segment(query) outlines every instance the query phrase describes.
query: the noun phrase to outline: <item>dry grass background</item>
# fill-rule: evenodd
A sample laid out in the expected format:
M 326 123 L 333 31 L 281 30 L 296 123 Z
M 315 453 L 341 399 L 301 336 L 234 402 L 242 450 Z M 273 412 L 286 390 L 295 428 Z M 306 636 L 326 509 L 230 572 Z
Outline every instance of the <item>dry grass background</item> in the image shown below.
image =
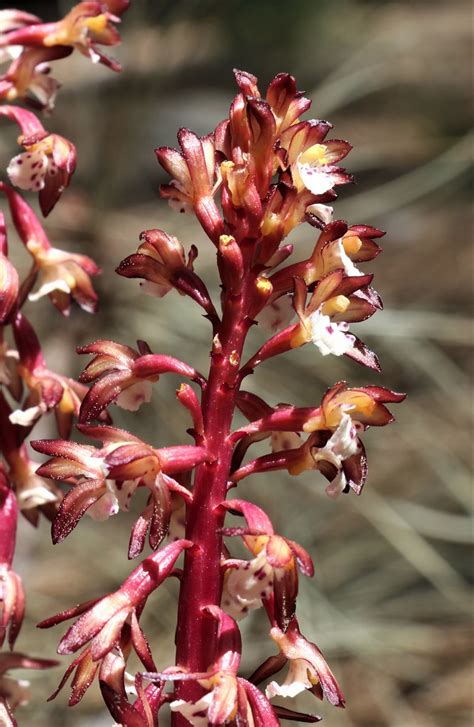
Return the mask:
M 173 214 L 157 195 L 161 175 L 152 153 L 156 145 L 173 144 L 177 128 L 183 125 L 205 133 L 224 117 L 234 90 L 230 72 L 233 65 L 252 71 L 266 81 L 279 70 L 293 71 L 314 101 L 313 115 L 335 122 L 335 137 L 348 138 L 356 146 L 347 163 L 360 183 L 342 191 L 336 217 L 387 228 L 383 254 L 373 265 L 386 310 L 360 327 L 361 336 L 380 353 L 384 373 L 379 377 L 338 359 L 325 360 L 306 348 L 265 364 L 249 385 L 271 402 L 317 403 L 326 386 L 343 377 L 352 383 L 378 382 L 409 393 L 408 401 L 396 411 L 397 423 L 383 431 L 368 431 L 369 480 L 362 498 L 350 496 L 333 503 L 324 496 L 324 481 L 316 473 L 295 479 L 283 474 L 254 478 L 241 486 L 241 493 L 269 509 L 277 530 L 300 541 L 316 558 L 316 578 L 302 580 L 298 611 L 303 628 L 325 652 L 347 694 L 348 708 L 341 712 L 302 698 L 297 706 L 320 712 L 333 727 L 461 727 L 470 723 L 472 694 L 470 592 L 472 531 L 470 481 L 472 416 L 471 381 L 472 327 L 470 301 L 472 278 L 467 172 L 469 164 L 469 4 L 462 2 L 283 2 L 136 2 L 124 23 L 121 55 L 126 71 L 118 78 L 76 56 L 62 64 L 60 75 L 67 81 L 50 126 L 78 142 L 79 168 L 74 182 L 46 225 L 55 244 L 92 253 L 105 270 L 98 283 L 103 309 L 94 319 L 76 311 L 67 323 L 43 301 L 30 313 L 42 332 L 48 361 L 63 373 L 81 370 L 73 346 L 104 336 L 131 344 L 144 337 L 155 350 L 181 356 L 206 371 L 208 326 L 188 302 L 172 293 L 161 302 L 141 296 L 136 283 L 114 276 L 113 267 L 135 248 L 140 230 L 159 226 L 200 249 L 199 271 L 215 292 L 213 251 L 191 219 Z M 46 521 L 36 531 L 22 521 L 16 566 L 27 586 L 28 614 L 18 648 L 51 657 L 61 632 L 38 632 L 33 624 L 52 613 L 115 588 L 130 570 L 126 550 L 133 515 L 122 514 L 106 524 L 93 523 L 86 518 L 63 545 L 51 546 Z M 65 693 L 46 706 L 43 695 L 52 691 L 69 659 L 58 669 L 32 676 L 34 701 L 18 712 L 19 724 L 34 727 L 99 727 L 111 723 L 94 686 L 79 707 L 67 711 Z M 161 379 L 152 402 L 136 415 L 114 414 L 115 421 L 158 445 L 182 441 L 186 421 L 174 402 L 175 381 Z M 169 583 L 150 601 L 144 622 L 160 667 L 172 660 L 176 585 Z M 246 670 L 270 653 L 264 618 L 255 613 L 244 624 Z M 292 236 L 299 254 L 313 246 L 312 230 L 305 225 Z M 55 17 L 56 3 L 24 3 L 25 7 Z M 6 133 L 1 142 L 2 158 L 8 159 L 12 138 Z M 52 435 L 48 422 L 34 434 Z M 262 336 L 253 330 L 249 351 Z

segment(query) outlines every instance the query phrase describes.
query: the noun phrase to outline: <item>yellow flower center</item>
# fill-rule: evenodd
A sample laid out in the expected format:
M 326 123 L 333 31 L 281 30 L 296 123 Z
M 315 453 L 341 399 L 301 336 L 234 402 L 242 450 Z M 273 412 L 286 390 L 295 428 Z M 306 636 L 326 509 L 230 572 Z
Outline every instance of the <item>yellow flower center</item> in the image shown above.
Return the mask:
M 327 154 L 327 146 L 320 144 L 315 144 L 300 155 L 299 161 L 301 164 L 320 165 L 324 165 L 329 163 L 329 159 L 326 154 Z
M 99 15 L 88 19 L 84 21 L 84 25 L 88 28 L 95 33 L 100 33 L 104 31 L 107 27 L 107 17 L 104 13 Z
M 273 290 L 273 286 L 271 282 L 267 278 L 263 277 L 258 277 L 256 281 L 256 287 L 259 292 L 263 294 L 269 295 Z
M 321 307 L 321 312 L 323 315 L 330 316 L 338 313 L 342 313 L 346 311 L 350 304 L 350 300 L 345 296 L 339 295 L 328 299 L 329 300 L 325 301 Z
M 272 235 L 276 231 L 277 231 L 280 224 L 279 216 L 275 213 L 270 213 L 263 221 L 261 227 L 261 231 L 263 236 L 268 236 Z
M 356 235 L 349 234 L 343 235 L 342 242 L 345 252 L 349 255 L 354 254 L 358 252 L 362 246 L 362 240 Z

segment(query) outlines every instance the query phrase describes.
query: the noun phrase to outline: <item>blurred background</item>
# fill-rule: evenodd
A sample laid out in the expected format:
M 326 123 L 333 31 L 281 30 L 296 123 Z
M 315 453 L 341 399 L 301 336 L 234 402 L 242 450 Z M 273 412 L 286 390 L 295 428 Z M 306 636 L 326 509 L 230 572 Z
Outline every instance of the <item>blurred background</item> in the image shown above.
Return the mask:
M 265 364 L 247 385 L 272 403 L 318 404 L 325 387 L 342 378 L 353 384 L 377 383 L 408 392 L 408 402 L 396 408 L 396 424 L 366 433 L 370 477 L 361 499 L 351 495 L 332 502 L 324 494 L 325 480 L 315 472 L 296 479 L 282 474 L 250 479 L 239 491 L 270 511 L 276 530 L 302 543 L 315 557 L 316 577 L 301 581 L 298 612 L 303 632 L 323 649 L 346 694 L 349 706 L 342 712 L 303 695 L 291 707 L 320 713 L 332 727 L 460 727 L 471 723 L 472 659 L 470 595 L 472 524 L 470 512 L 472 312 L 469 303 L 472 290 L 471 230 L 469 218 L 471 5 L 464 1 L 304 0 L 200 0 L 135 0 L 122 22 L 123 45 L 115 53 L 125 67 L 122 76 L 90 63 L 78 54 L 55 65 L 53 74 L 65 83 L 48 127 L 77 143 L 79 164 L 72 184 L 45 225 L 55 246 L 91 254 L 104 269 L 97 283 L 102 308 L 95 318 L 75 309 L 67 322 L 44 300 L 26 310 L 40 330 L 49 366 L 65 374 L 78 374 L 84 364 L 73 348 L 104 336 L 132 345 L 144 337 L 155 351 L 179 355 L 203 371 L 208 367 L 209 327 L 190 303 L 173 292 L 161 301 L 140 295 L 138 283 L 114 275 L 116 264 L 136 248 L 141 230 L 157 226 L 200 248 L 197 270 L 216 293 L 213 250 L 191 217 L 177 215 L 159 198 L 158 187 L 165 180 L 152 152 L 157 145 L 173 145 L 180 125 L 206 134 L 225 116 L 234 93 L 233 66 L 256 73 L 262 90 L 276 72 L 290 71 L 314 101 L 311 115 L 334 122 L 333 136 L 355 144 L 346 166 L 357 175 L 357 185 L 341 188 L 334 216 L 387 229 L 383 255 L 370 265 L 386 309 L 356 330 L 380 356 L 384 372 L 378 376 L 346 360 L 318 357 L 310 346 Z M 15 567 L 26 583 L 29 612 L 17 649 L 51 658 L 63 630 L 37 631 L 34 623 L 69 606 L 115 589 L 133 567 L 125 557 L 133 514 L 122 513 L 105 524 L 84 519 L 64 544 L 52 547 L 46 520 L 35 530 L 22 521 Z M 20 724 L 35 727 L 105 727 L 111 723 L 95 684 L 77 708 L 67 709 L 67 687 L 53 703 L 44 704 L 44 695 L 53 691 L 70 659 L 65 656 L 59 669 L 25 676 L 32 681 L 33 702 L 16 713 Z M 114 421 L 159 446 L 182 441 L 187 419 L 175 403 L 175 380 L 163 378 L 155 388 L 153 402 L 134 415 L 114 410 Z M 150 602 L 143 622 L 159 668 L 172 662 L 177 588 L 171 581 Z M 273 652 L 263 615 L 255 612 L 244 623 L 244 674 Z M 72 2 L 29 2 L 15 4 L 52 21 L 68 11 Z M 314 231 L 305 224 L 290 237 L 302 258 L 314 245 Z M 15 150 L 15 133 L 3 125 L 0 146 L 2 169 Z M 52 423 L 42 422 L 34 436 L 53 436 Z M 249 352 L 260 344 L 263 334 L 255 329 L 249 339 Z

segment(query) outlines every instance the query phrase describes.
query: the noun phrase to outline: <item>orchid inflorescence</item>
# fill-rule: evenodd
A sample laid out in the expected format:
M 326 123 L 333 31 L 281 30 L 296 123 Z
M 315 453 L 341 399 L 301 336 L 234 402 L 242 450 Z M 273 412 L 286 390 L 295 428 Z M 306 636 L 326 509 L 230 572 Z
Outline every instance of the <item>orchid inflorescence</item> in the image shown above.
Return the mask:
M 34 260 L 34 274 L 20 287 L 4 252 L 6 278 L 18 292 L 3 295 L 8 309 L 2 320 L 12 326 L 17 351 L 5 350 L 4 381 L 10 397 L 19 399 L 22 384 L 29 390 L 22 407 L 12 412 L 6 396 L 1 399 L 0 413 L 6 429 L 3 517 L 14 533 L 12 501 L 23 502 L 35 522 L 40 509 L 52 518 L 53 542 L 63 541 L 86 514 L 98 521 L 128 510 L 137 490 L 146 490 L 146 505 L 132 527 L 127 556 L 137 558 L 148 545 L 151 551 L 116 591 L 44 620 L 41 629 L 75 619 L 59 644 L 58 653 L 75 655 L 52 699 L 73 676 L 69 704 L 76 705 L 97 676 L 106 705 L 116 723 L 130 727 L 157 727 L 160 707 L 169 704 L 173 725 L 278 725 L 282 719 L 316 722 L 319 717 L 272 704 L 273 697 L 294 697 L 305 689 L 334 706 L 344 707 L 344 696 L 321 651 L 301 633 L 296 614 L 299 574 L 313 576 L 313 560 L 301 545 L 276 532 L 268 515 L 257 505 L 227 494 L 249 475 L 281 469 L 293 475 L 317 469 L 327 479 L 326 493 L 333 498 L 352 492 L 359 496 L 368 474 L 362 437 L 366 429 L 394 421 L 386 404 L 401 402 L 405 396 L 379 386 L 351 387 L 340 381 L 307 407 L 269 403 L 242 387 L 245 379 L 270 358 L 312 342 L 321 355 L 343 355 L 371 369 L 379 370 L 378 358 L 348 327 L 373 315 L 382 305 L 368 275 L 357 267 L 379 254 L 380 229 L 333 220 L 334 187 L 351 182 L 351 176 L 338 165 L 351 149 L 346 141 L 325 139 L 332 125 L 325 121 L 300 119 L 311 106 L 290 74 L 277 74 L 262 98 L 254 75 L 236 70 L 237 93 L 228 116 L 212 133 L 202 138 L 185 128 L 178 132 L 179 149 L 160 147 L 155 151 L 159 162 L 172 179 L 160 189 L 174 210 L 194 214 L 214 247 L 221 287 L 220 305 L 216 304 L 195 268 L 198 251 L 193 245 L 187 255 L 179 239 L 159 229 L 145 230 L 137 250 L 118 265 L 119 275 L 140 280 L 144 293 L 160 298 L 174 290 L 200 306 L 211 327 L 210 369 L 206 377 L 189 364 L 138 341 L 136 347 L 101 339 L 78 350 L 92 357 L 77 382 L 49 371 L 33 329 L 20 310 L 23 300 L 47 294 L 62 313 L 68 312 L 71 296 L 86 310 L 95 310 L 96 298 L 88 277 L 98 271 L 90 259 L 53 249 L 31 208 L 8 184 L 1 185 L 21 238 Z M 176 397 L 189 414 L 193 442 L 160 448 L 112 425 L 109 410 L 113 404 L 134 411 L 151 399 L 153 384 L 169 372 L 182 378 Z M 70 46 L 115 67 L 98 52 L 95 42 L 112 44 L 116 36 L 111 24 L 127 3 L 85 3 L 82 30 L 71 30 L 79 16 L 72 11 L 63 22 L 41 26 L 28 19 L 6 34 L 27 49 L 50 48 L 67 36 Z M 43 138 L 29 112 L 6 108 L 5 114 L 22 125 L 24 153 L 8 166 L 11 182 L 25 188 L 24 170 L 40 169 L 40 202 L 45 212 L 55 200 L 54 181 L 59 173 L 64 187 L 74 166 L 69 141 Z M 140 622 L 149 596 L 170 576 L 180 580 L 175 664 L 158 669 Z M 239 674 L 242 646 L 238 622 L 260 607 L 268 615 L 270 639 L 277 651 L 245 678 Z M 11 569 L 12 545 L 4 555 L 5 581 L 13 595 L 5 599 L 4 622 L 13 641 L 18 631 L 23 607 L 22 585 Z M 57 415 L 59 438 L 31 442 L 34 449 L 48 457 L 35 473 L 23 441 L 39 417 L 50 410 Z M 285 238 L 304 221 L 317 233 L 313 251 L 307 259 L 287 264 L 294 247 Z M 247 333 L 256 324 L 270 336 L 250 357 L 243 356 Z M 74 415 L 79 431 L 101 445 L 78 444 L 68 439 Z M 237 537 L 250 554 L 247 559 L 231 557 L 231 547 Z M 249 459 L 251 445 L 268 439 L 268 453 Z M 133 652 L 144 665 L 136 674 L 127 672 Z M 249 423 L 234 425 L 236 413 Z M 101 5 L 100 21 L 90 8 Z M 57 480 L 69 488 L 63 498 Z M 39 274 L 40 290 L 30 292 Z
M 29 700 L 28 682 L 5 676 L 10 669 L 45 669 L 56 665 L 58 661 L 32 657 L 13 650 L 24 617 L 25 601 L 22 580 L 12 568 L 19 511 L 32 525 L 37 525 L 41 514 L 54 522 L 63 497 L 61 489 L 36 473 L 38 465 L 30 456 L 28 442 L 31 430 L 43 415 L 54 411 L 59 436 L 67 438 L 87 390 L 86 385 L 49 369 L 32 322 L 24 314 L 24 305 L 47 296 L 61 314 L 68 316 L 73 299 L 85 311 L 94 312 L 97 307 L 97 297 L 90 278 L 98 274 L 99 268 L 90 257 L 54 247 L 34 210 L 17 189 L 37 193 L 41 213 L 48 215 L 69 183 L 76 166 L 76 149 L 68 139 L 45 129 L 36 112 L 51 113 L 60 85 L 50 73 L 52 63 L 68 56 L 76 49 L 95 62 L 101 62 L 115 70 L 120 70 L 119 64 L 102 53 L 100 45 L 116 45 L 121 40 L 115 27 L 130 0 L 102 0 L 98 2 L 79 2 L 60 22 L 44 23 L 32 14 L 14 9 L 0 10 L 0 115 L 20 128 L 19 149 L 7 166 L 8 181 L 0 181 L 0 193 L 6 204 L 4 212 L 0 212 L 0 581 L 0 648 L 7 644 L 11 652 L 0 651 L 0 725 L 10 727 L 17 724 L 12 712 Z M 23 281 L 9 256 L 6 221 L 8 217 L 31 259 L 31 267 Z M 30 107 L 16 106 L 16 101 Z

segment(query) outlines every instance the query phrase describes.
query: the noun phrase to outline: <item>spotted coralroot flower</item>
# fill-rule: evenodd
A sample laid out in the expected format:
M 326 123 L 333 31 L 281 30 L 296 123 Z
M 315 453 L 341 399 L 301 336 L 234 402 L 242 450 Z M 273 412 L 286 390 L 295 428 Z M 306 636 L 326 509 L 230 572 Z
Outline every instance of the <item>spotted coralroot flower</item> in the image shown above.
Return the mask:
M 216 242 L 223 230 L 221 217 L 214 200 L 214 195 L 219 186 L 220 180 L 216 170 L 216 149 L 213 135 L 200 138 L 188 129 L 181 129 L 178 135 L 181 151 L 166 147 L 161 147 L 155 150 L 159 162 L 162 166 L 173 178 L 169 184 L 162 186 L 161 190 L 162 196 L 168 199 L 171 206 L 181 212 L 189 212 L 194 211 L 209 236 Z
M 28 49 L 32 48 L 44 50 L 68 48 L 76 49 L 95 63 L 99 62 L 116 71 L 120 71 L 121 67 L 116 61 L 103 54 L 97 46 L 113 46 L 120 43 L 120 37 L 114 23 L 120 23 L 120 16 L 127 8 L 130 0 L 102 0 L 98 2 L 88 0 L 76 4 L 62 20 L 50 23 L 42 23 L 39 19 L 32 16 L 24 18 L 24 22 L 19 21 L 19 27 L 15 27 L 13 19 L 9 27 L 4 27 L 4 32 L 0 34 L 0 49 L 18 46 Z
M 298 567 L 305 575 L 312 576 L 314 572 L 313 563 L 308 553 L 296 543 L 274 533 L 273 527 L 267 515 L 261 509 L 249 502 L 237 500 L 229 500 L 224 503 L 224 510 L 240 513 L 246 518 L 247 528 L 227 528 L 222 531 L 227 536 L 240 535 L 254 557 L 249 561 L 226 560 L 224 564 L 226 571 L 222 600 L 223 609 L 238 620 L 247 615 L 250 611 L 263 605 L 263 602 L 271 602 L 276 622 L 285 630 L 295 612 L 298 589 Z
M 12 46 L 3 50 L 5 60 L 10 60 L 11 62 L 6 72 L 0 76 L 0 97 L 11 103 L 22 99 L 31 106 L 37 106 L 45 112 L 50 112 L 54 108 L 56 97 L 61 85 L 51 74 L 51 67 L 50 63 L 70 55 L 73 50 L 63 46 L 52 48 L 27 48 L 17 56 L 15 51 L 22 47 Z
M 9 414 L 9 419 L 12 424 L 30 428 L 41 416 L 50 411 L 54 411 L 58 429 L 63 436 L 68 436 L 71 430 L 73 418 L 78 417 L 80 404 L 85 392 L 83 387 L 73 380 L 55 373 L 48 368 L 41 349 L 40 343 L 32 326 L 22 313 L 17 313 L 12 325 L 14 337 L 18 352 L 17 372 L 28 393 L 21 406 Z
M 94 359 L 87 365 L 80 378 L 81 382 L 88 383 L 98 379 L 85 397 L 81 412 L 81 421 L 86 422 L 97 417 L 112 402 L 125 409 L 135 411 L 143 404 L 151 400 L 153 383 L 158 381 L 160 375 L 166 373 L 174 373 L 185 376 L 193 381 L 202 382 L 202 376 L 194 369 L 183 362 L 170 356 L 154 354 L 145 342 L 138 341 L 138 351 L 124 345 L 104 340 L 98 341 L 78 349 L 78 353 L 95 355 Z
M 383 426 L 395 420 L 384 404 L 404 401 L 405 395 L 377 386 L 349 388 L 345 382 L 340 382 L 327 391 L 320 406 L 313 409 L 281 405 L 273 410 L 266 409 L 263 417 L 235 432 L 234 439 L 242 440 L 246 437 L 268 437 L 280 432 L 292 435 L 289 446 L 277 446 L 272 454 L 260 457 L 239 468 L 230 477 L 236 482 L 253 473 L 286 468 L 290 474 L 297 475 L 304 471 L 318 469 L 331 483 L 326 489 L 328 495 L 335 496 L 352 488 L 359 495 L 367 477 L 367 462 L 364 447 L 359 436 L 369 426 Z M 262 410 L 260 401 L 252 402 L 253 396 L 246 391 L 244 410 L 249 410 L 249 398 L 254 410 Z M 296 432 L 310 433 L 305 441 L 295 437 Z
M 218 626 L 216 640 L 216 658 L 204 673 L 183 672 L 177 667 L 171 667 L 161 673 L 146 673 L 145 677 L 162 683 L 167 681 L 194 683 L 198 690 L 205 693 L 196 700 L 177 699 L 170 702 L 171 711 L 184 717 L 188 723 L 196 727 L 205 727 L 209 725 L 243 724 L 275 726 L 279 724 L 272 707 L 265 697 L 251 682 L 237 676 L 240 663 L 241 649 L 241 639 L 237 625 L 233 619 L 216 606 L 209 606 L 202 609 L 209 620 L 217 621 Z
M 41 123 L 33 113 L 25 109 L 4 104 L 0 109 L 0 114 L 15 122 L 20 127 L 21 133 L 17 141 L 24 151 L 11 159 L 7 169 L 8 176 L 13 185 L 23 190 L 31 190 L 39 193 L 39 200 L 42 212 L 46 217 L 53 208 L 64 190 L 69 184 L 76 165 L 76 151 L 74 145 L 62 136 L 46 131 Z
M 20 195 L 8 185 L 0 182 L 0 191 L 7 197 L 13 221 L 19 236 L 33 261 L 30 277 L 33 282 L 37 280 L 37 286 L 28 296 L 29 300 L 34 302 L 45 296 L 49 297 L 54 306 L 64 315 L 69 315 L 72 299 L 84 310 L 91 313 L 96 312 L 98 300 L 90 278 L 98 274 L 100 270 L 93 260 L 86 255 L 68 252 L 52 246 L 40 222 L 32 209 Z
M 188 295 L 202 307 L 211 321 L 215 321 L 218 317 L 205 284 L 195 272 L 193 264 L 198 252 L 196 247 L 192 246 L 186 262 L 184 248 L 176 237 L 169 235 L 161 230 L 154 229 L 142 232 L 140 236 L 141 243 L 136 254 L 130 255 L 121 262 L 116 271 L 120 275 L 127 278 L 143 278 L 141 285 L 143 292 L 149 295 L 160 298 L 164 296 L 174 288 L 182 295 Z
M 62 440 L 38 440 L 31 443 L 36 451 L 50 456 L 49 460 L 38 468 L 37 473 L 42 476 L 67 483 L 72 488 L 64 497 L 53 523 L 52 532 L 53 542 L 60 542 L 68 536 L 86 513 L 95 520 L 105 520 L 119 512 L 129 510 L 131 500 L 138 488 L 145 488 L 149 493 L 146 507 L 134 525 L 130 539 L 129 558 L 136 557 L 143 549 L 148 530 L 150 547 L 156 549 L 168 532 L 172 510 L 171 494 L 175 493 L 189 502 L 191 494 L 169 474 L 186 471 L 209 457 L 204 447 L 186 445 L 156 449 L 123 430 L 108 426 L 80 426 L 82 433 L 104 442 L 101 449 Z
M 18 507 L 24 517 L 34 526 L 38 525 L 41 513 L 49 520 L 54 519 L 63 496 L 61 490 L 53 483 L 49 482 L 37 474 L 38 463 L 30 459 L 25 444 L 4 454 L 8 464 L 8 475 L 15 493 Z
M 273 331 L 279 330 L 290 323 L 295 316 L 296 312 L 292 304 L 292 298 L 289 294 L 293 292 L 295 278 L 301 278 L 311 290 L 325 277 L 336 271 L 342 271 L 347 277 L 364 276 L 355 263 L 370 261 L 380 253 L 380 248 L 374 240 L 384 235 L 382 231 L 368 226 L 360 225 L 349 227 L 342 221 L 331 222 L 329 218 L 319 236 L 312 254 L 307 260 L 295 263 L 281 269 L 269 276 L 272 287 L 271 301 L 258 318 L 258 324 L 265 325 Z M 374 311 L 382 305 L 380 299 L 371 287 L 359 289 L 357 296 L 364 295 L 369 303 L 374 304 Z M 330 343 L 328 347 L 324 342 L 324 329 L 323 340 L 316 338 L 315 343 L 324 356 L 336 347 Z M 318 311 L 315 323 L 316 329 L 321 326 L 321 322 L 328 324 L 327 317 Z M 314 218 L 314 205 L 307 210 L 312 210 L 311 214 Z
M 292 619 L 286 631 L 282 631 L 278 626 L 273 626 L 270 632 L 270 636 L 278 647 L 279 654 L 266 660 L 252 675 L 251 680 L 257 683 L 267 679 L 277 673 L 288 663 L 289 667 L 287 675 L 282 684 L 272 680 L 265 689 L 267 698 L 279 697 L 292 698 L 307 689 L 320 699 L 326 698 L 328 702 L 334 706 L 345 707 L 345 700 L 340 688 L 323 655 L 316 645 L 307 641 L 300 631 L 296 617 Z
M 13 568 L 18 512 L 32 525 L 37 527 L 41 514 L 53 522 L 53 532 L 58 540 L 62 530 L 72 529 L 85 510 L 84 498 L 62 505 L 63 491 L 53 480 L 37 474 L 38 463 L 32 459 L 28 441 L 31 431 L 43 415 L 54 412 L 58 436 L 67 441 L 88 387 L 48 367 L 38 336 L 22 308 L 47 296 L 62 315 L 68 315 L 73 301 L 88 312 L 96 312 L 98 300 L 90 279 L 100 270 L 88 256 L 54 247 L 35 213 L 18 190 L 37 193 L 42 214 L 47 217 L 70 182 L 76 166 L 76 149 L 70 140 L 45 128 L 34 112 L 14 104 L 18 101 L 46 114 L 52 111 L 60 85 L 52 73 L 53 65 L 77 49 L 95 62 L 99 61 L 118 71 L 119 65 L 102 54 L 99 45 L 115 45 L 120 41 L 115 25 L 129 5 L 129 0 L 86 1 L 78 4 L 58 23 L 44 23 L 37 16 L 15 9 L 0 10 L 0 115 L 19 127 L 18 144 L 20 148 L 5 170 L 12 186 L 1 180 L 0 187 L 8 214 L 0 213 L 0 649 L 14 649 L 26 607 L 21 579 Z M 158 460 L 152 447 L 152 457 L 138 451 L 142 445 L 123 437 L 120 463 L 111 455 L 113 435 L 104 437 L 108 458 L 100 473 L 104 491 L 95 490 L 96 499 L 88 501 L 91 516 L 102 520 L 121 507 L 125 510 L 136 487 L 149 487 L 146 507 L 134 529 L 130 552 L 135 557 L 144 548 L 146 537 L 155 551 L 167 533 L 174 500 L 191 497 L 188 489 L 181 486 L 167 472 L 182 476 L 182 470 L 208 459 L 199 422 L 198 402 L 185 392 L 179 396 L 194 418 L 196 447 L 184 447 L 184 451 L 166 447 Z M 42 669 L 57 665 L 55 661 L 30 657 L 20 652 L 0 652 L 0 725 L 7 727 L 17 726 L 12 712 L 29 700 L 28 681 L 9 678 L 9 669 Z M 144 668 L 155 668 L 136 623 L 143 606 L 139 603 L 124 627 L 122 646 L 127 657 L 132 645 L 144 655 Z M 139 675 L 135 680 L 138 697 L 135 713 L 147 717 L 152 704 L 158 705 L 159 690 L 153 685 L 141 688 Z M 7 226 L 13 227 L 32 264 L 24 276 L 15 266 L 15 254 L 10 257 L 7 238 L 15 240 Z M 103 689 L 118 690 L 120 669 L 110 657 L 103 668 Z M 70 491 L 82 485 L 71 477 L 63 477 Z M 101 422 L 111 421 L 106 409 L 97 415 Z M 77 680 L 86 673 L 84 661 L 78 670 Z M 175 546 L 178 555 L 183 541 L 181 537 Z M 147 564 L 157 572 L 158 564 Z M 160 464 L 153 473 L 153 462 Z

